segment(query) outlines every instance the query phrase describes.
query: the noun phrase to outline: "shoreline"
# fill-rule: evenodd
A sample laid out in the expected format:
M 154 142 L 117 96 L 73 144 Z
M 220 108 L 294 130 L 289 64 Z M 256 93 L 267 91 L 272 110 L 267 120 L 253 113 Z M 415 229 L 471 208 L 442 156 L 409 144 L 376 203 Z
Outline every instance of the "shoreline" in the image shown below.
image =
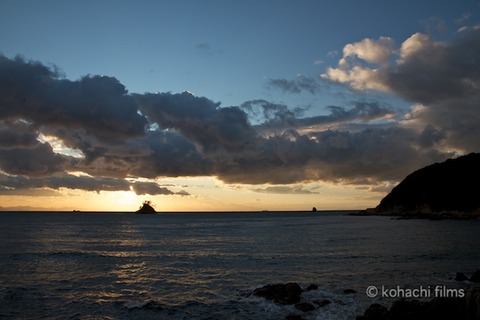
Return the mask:
M 398 210 L 386 211 L 379 212 L 374 208 L 370 208 L 368 209 L 350 213 L 349 215 L 354 216 L 381 216 L 395 218 L 399 220 L 404 219 L 413 219 L 436 220 L 476 220 L 480 218 L 480 212 L 465 212 L 443 211 L 437 212 L 407 211 L 409 210 L 402 211 Z

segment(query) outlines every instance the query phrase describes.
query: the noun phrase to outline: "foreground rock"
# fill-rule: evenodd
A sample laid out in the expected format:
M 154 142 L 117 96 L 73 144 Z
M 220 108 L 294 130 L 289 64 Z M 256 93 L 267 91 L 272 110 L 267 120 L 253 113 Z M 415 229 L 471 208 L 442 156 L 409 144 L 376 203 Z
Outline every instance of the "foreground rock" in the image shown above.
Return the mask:
M 358 320 L 422 320 L 426 319 L 445 320 L 480 320 L 480 287 L 472 287 L 466 290 L 465 297 L 449 298 L 436 298 L 430 301 L 425 302 L 421 302 L 417 300 L 396 300 L 389 309 L 377 303 L 370 305 L 365 311 L 363 315 L 356 318 Z
M 392 320 L 399 319 L 418 320 L 431 319 L 440 320 L 467 319 L 466 304 L 465 298 L 437 298 L 431 301 L 422 303 L 416 300 L 398 300 L 394 302 L 390 309 L 388 309 L 378 304 L 373 304 L 365 310 L 364 315 L 356 318 L 358 320 Z
M 318 285 L 311 283 L 304 291 L 299 284 L 293 282 L 283 284 L 282 283 L 276 284 L 269 284 L 255 289 L 252 294 L 272 301 L 278 304 L 287 305 L 294 305 L 296 310 L 307 313 L 323 307 L 331 303 L 331 301 L 324 299 L 309 301 L 302 300 L 301 293 L 319 289 Z M 289 314 L 283 320 L 300 320 L 304 319 L 300 314 Z
M 480 283 L 480 270 L 478 270 L 471 276 L 470 281 L 476 283 Z
M 301 302 L 296 304 L 295 303 L 295 308 L 304 312 L 309 312 L 315 310 L 316 308 L 313 304 L 306 302 Z
M 475 283 L 480 283 L 480 269 L 476 271 L 475 271 L 473 275 L 469 278 L 463 273 L 461 272 L 457 272 L 455 277 L 454 280 L 459 282 L 468 281 Z
M 480 199 L 476 186 L 480 180 L 480 154 L 476 153 L 471 154 L 431 165 L 418 170 L 410 174 L 385 197 L 376 208 L 367 210 L 359 214 L 388 214 L 414 217 L 439 218 L 471 218 L 480 216 Z
M 286 284 L 271 284 L 255 289 L 253 293 L 255 296 L 259 296 L 264 298 L 268 300 L 272 300 L 276 303 L 285 305 L 298 303 L 300 301 L 300 297 L 303 291 L 301 287 L 296 283 L 288 283 Z

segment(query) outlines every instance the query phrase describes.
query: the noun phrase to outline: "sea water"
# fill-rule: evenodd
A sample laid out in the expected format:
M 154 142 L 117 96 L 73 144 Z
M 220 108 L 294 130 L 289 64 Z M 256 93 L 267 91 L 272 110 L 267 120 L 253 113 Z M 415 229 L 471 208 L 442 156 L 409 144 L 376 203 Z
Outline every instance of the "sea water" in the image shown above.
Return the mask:
M 154 215 L 139 215 L 124 213 L 0 213 L 0 319 L 282 319 L 291 314 L 299 314 L 305 319 L 354 319 L 375 301 L 387 306 L 394 301 L 394 297 L 382 295 L 382 288 L 412 289 L 441 287 L 461 290 L 466 284 L 453 281 L 456 272 L 471 274 L 480 268 L 480 221 L 431 220 L 399 220 L 388 217 L 366 217 L 350 216 L 342 212 L 302 212 L 166 213 Z M 318 285 L 318 289 L 302 293 L 302 300 L 311 303 L 321 300 L 330 300 L 329 304 L 310 312 L 302 312 L 291 305 L 283 306 L 251 294 L 254 289 L 267 284 L 296 282 L 304 288 L 313 283 Z

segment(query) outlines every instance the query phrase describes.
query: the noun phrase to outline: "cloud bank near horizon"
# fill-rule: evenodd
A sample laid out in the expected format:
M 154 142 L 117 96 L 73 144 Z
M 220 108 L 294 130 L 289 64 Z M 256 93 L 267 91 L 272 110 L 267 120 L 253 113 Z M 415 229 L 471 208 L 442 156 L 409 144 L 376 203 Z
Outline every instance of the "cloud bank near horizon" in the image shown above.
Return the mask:
M 18 57 L 11 59 L 0 55 L 0 195 L 35 188 L 99 190 L 131 190 L 139 194 L 189 195 L 186 191 L 174 192 L 156 183 L 141 180 L 165 177 L 200 176 L 214 176 L 227 183 L 285 185 L 308 181 L 325 181 L 350 184 L 380 184 L 386 181 L 397 181 L 412 171 L 430 163 L 443 160 L 456 154 L 478 151 L 480 138 L 480 27 L 462 28 L 450 42 L 436 41 L 427 35 L 416 33 L 397 47 L 393 39 L 382 37 L 345 45 L 337 67 L 328 67 L 321 77 L 325 80 L 341 84 L 359 91 L 375 90 L 389 93 L 411 102 L 412 108 L 405 113 L 379 101 L 353 101 L 349 106 L 326 106 L 327 114 L 303 118 L 303 109 L 262 100 L 250 100 L 238 106 L 224 106 L 205 97 L 198 97 L 190 93 L 129 93 L 118 79 L 105 76 L 87 76 L 73 81 L 65 78 L 54 68 Z M 316 94 L 320 88 L 316 79 L 301 77 L 292 81 L 283 79 L 269 80 L 268 86 L 294 94 L 304 91 Z M 285 188 L 269 187 L 269 191 L 285 192 Z M 71 173 L 82 172 L 81 177 Z

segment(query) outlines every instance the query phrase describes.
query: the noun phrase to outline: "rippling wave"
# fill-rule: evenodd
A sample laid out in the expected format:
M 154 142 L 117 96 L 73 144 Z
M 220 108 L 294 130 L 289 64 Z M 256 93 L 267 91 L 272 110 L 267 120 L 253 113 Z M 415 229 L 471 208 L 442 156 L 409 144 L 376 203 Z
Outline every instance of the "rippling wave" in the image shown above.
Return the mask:
M 378 301 L 365 296 L 365 288 L 370 285 L 407 285 L 454 284 L 448 279 L 458 271 L 468 273 L 477 270 L 480 253 L 479 221 L 392 220 L 386 217 L 353 217 L 338 213 L 290 213 L 187 213 L 151 215 L 76 213 L 0 213 L 0 319 L 28 319 L 32 318 L 71 319 L 282 319 L 289 314 L 301 314 L 306 319 L 355 319 L 370 303 Z M 305 287 L 312 283 L 319 284 L 319 289 L 303 293 L 302 299 L 309 301 L 328 300 L 332 303 L 304 314 L 293 306 L 283 306 L 252 295 L 253 289 L 266 284 L 294 281 Z M 345 294 L 344 289 L 353 289 L 357 293 Z

